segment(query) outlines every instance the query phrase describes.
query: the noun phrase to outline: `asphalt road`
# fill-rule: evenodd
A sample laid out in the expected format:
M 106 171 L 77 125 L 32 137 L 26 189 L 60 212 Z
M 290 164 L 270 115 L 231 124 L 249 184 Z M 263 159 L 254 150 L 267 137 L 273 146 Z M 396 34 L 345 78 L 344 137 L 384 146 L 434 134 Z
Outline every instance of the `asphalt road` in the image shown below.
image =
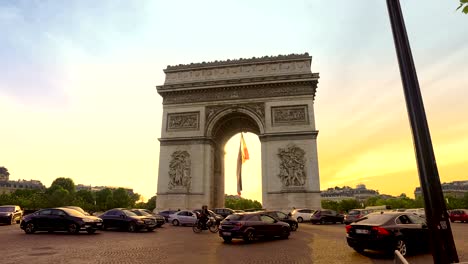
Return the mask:
M 292 232 L 288 240 L 262 240 L 249 244 L 245 243 L 241 240 L 235 240 L 230 244 L 223 243 L 219 236 L 205 231 L 199 234 L 193 233 L 190 227 L 175 227 L 167 224 L 153 232 L 147 232 L 129 233 L 121 231 L 99 231 L 95 234 L 90 235 L 84 232 L 77 235 L 70 235 L 66 233 L 58 232 L 53 233 L 41 232 L 31 235 L 27 235 L 16 225 L 11 226 L 7 225 L 0 226 L 0 263 L 65 263 L 69 264 L 78 263 L 237 263 L 337 263 L 393 263 L 393 259 L 374 252 L 367 252 L 363 255 L 355 252 L 346 245 L 344 225 L 313 225 L 309 223 L 302 223 L 297 232 Z M 459 255 L 462 261 L 468 261 L 468 224 L 454 223 L 452 227 Z M 432 258 L 429 254 L 408 257 L 409 263 L 432 263 Z

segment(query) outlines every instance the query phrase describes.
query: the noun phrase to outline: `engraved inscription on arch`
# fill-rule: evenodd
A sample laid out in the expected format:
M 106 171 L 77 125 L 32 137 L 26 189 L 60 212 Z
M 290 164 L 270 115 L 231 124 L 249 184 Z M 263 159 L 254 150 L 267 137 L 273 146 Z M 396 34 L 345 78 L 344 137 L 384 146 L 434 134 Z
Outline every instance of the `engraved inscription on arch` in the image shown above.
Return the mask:
M 200 113 L 198 112 L 186 112 L 184 113 L 169 113 L 167 116 L 167 126 L 166 130 L 169 131 L 173 131 L 194 130 L 198 130 L 199 128 L 199 119 Z
M 288 106 L 272 107 L 271 109 L 272 121 L 272 125 L 275 126 L 299 125 L 305 125 L 309 124 L 308 109 L 307 105 L 297 105 L 293 106 Z

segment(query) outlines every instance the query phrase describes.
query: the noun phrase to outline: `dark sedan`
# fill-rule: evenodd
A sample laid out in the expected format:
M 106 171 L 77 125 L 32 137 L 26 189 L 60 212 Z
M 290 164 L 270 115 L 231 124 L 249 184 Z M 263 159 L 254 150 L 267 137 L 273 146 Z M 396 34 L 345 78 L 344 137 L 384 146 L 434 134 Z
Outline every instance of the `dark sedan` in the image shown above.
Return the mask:
M 107 211 L 99 217 L 103 220 L 103 229 L 108 229 L 112 228 L 125 229 L 130 232 L 135 232 L 141 229 L 145 229 L 148 231 L 153 231 L 156 227 L 156 222 L 154 217 L 140 216 L 128 209 L 116 208 Z
M 101 228 L 102 224 L 102 219 L 92 216 L 87 216 L 75 210 L 67 208 L 49 208 L 47 209 L 43 209 L 23 217 L 20 227 L 24 230 L 26 234 L 31 234 L 37 231 L 47 231 L 51 232 L 56 231 L 66 231 L 70 233 L 77 233 L 82 230 L 92 233 Z
M 298 227 L 298 223 L 297 220 L 292 217 L 291 214 L 286 214 L 280 211 L 265 211 L 264 213 L 277 219 L 284 222 L 288 223 L 291 231 L 296 231 Z
M 413 214 L 408 214 L 400 212 L 380 212 L 378 213 L 372 213 L 351 224 L 346 226 L 347 238 L 348 245 L 358 252 L 362 252 L 366 249 L 386 251 L 390 253 L 397 249 L 404 257 L 409 252 L 415 252 L 418 250 L 428 250 L 429 232 L 424 219 Z
M 4 223 L 11 224 L 20 223 L 21 219 L 23 215 L 23 212 L 19 206 L 15 205 L 2 205 L 4 206 L 0 206 L 0 223 Z
M 166 222 L 164 217 L 150 213 L 150 211 L 146 209 L 132 209 L 131 211 L 138 215 L 139 216 L 146 216 L 146 217 L 154 219 L 156 222 L 156 227 L 161 227 Z
M 251 242 L 259 237 L 279 237 L 286 240 L 290 234 L 290 228 L 289 224 L 278 220 L 262 212 L 255 212 L 253 213 L 246 213 L 232 214 L 226 217 L 221 223 L 219 230 L 219 236 L 221 236 L 225 242 L 231 242 L 233 238 L 241 238 L 247 242 Z
M 335 211 L 331 210 L 316 210 L 312 215 L 310 221 L 314 224 L 321 223 L 319 224 L 332 223 L 344 223 L 344 215 L 340 214 Z

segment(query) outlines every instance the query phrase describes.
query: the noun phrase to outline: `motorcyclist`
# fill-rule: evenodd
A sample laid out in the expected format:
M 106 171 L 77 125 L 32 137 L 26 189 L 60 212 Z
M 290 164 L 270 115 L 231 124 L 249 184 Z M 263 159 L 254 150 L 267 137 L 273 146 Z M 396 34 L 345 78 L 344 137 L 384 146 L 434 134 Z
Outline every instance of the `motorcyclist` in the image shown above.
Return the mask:
M 207 228 L 206 224 L 208 220 L 210 215 L 207 208 L 209 208 L 205 205 L 203 205 L 200 213 L 200 217 L 199 221 L 200 221 L 202 229 L 207 229 Z

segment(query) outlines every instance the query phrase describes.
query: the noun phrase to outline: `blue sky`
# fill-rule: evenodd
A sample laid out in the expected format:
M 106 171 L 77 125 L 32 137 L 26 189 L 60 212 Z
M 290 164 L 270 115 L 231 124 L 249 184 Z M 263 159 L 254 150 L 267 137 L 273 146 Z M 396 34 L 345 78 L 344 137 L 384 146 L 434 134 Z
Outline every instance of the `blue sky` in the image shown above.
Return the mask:
M 159 147 L 157 139 L 160 135 L 161 100 L 154 87 L 164 82 L 163 70 L 167 65 L 271 55 L 309 52 L 313 56 L 312 69 L 321 75 L 315 105 L 317 127 L 319 131 L 319 157 L 322 189 L 330 186 L 365 182 L 370 187 L 391 193 L 400 192 L 394 184 L 383 179 L 391 177 L 403 180 L 406 174 L 413 178 L 401 192 L 411 193 L 417 184 L 414 157 L 401 84 L 385 1 L 368 0 L 354 1 L 333 1 L 38 1 L 0 1 L 0 26 L 2 30 L 0 45 L 0 114 L 4 127 L 1 141 L 0 166 L 7 166 L 14 179 L 39 179 L 48 184 L 57 177 L 72 177 L 76 183 L 129 186 L 149 198 L 156 190 Z M 468 162 L 462 155 L 468 144 L 468 124 L 464 121 L 468 111 L 467 87 L 468 35 L 468 16 L 455 11 L 459 1 L 433 1 L 402 1 L 404 15 L 429 120 L 442 180 L 467 179 L 466 170 Z M 140 181 L 129 180 L 129 175 L 138 177 Z M 257 191 L 252 190 L 251 197 L 257 197 Z

